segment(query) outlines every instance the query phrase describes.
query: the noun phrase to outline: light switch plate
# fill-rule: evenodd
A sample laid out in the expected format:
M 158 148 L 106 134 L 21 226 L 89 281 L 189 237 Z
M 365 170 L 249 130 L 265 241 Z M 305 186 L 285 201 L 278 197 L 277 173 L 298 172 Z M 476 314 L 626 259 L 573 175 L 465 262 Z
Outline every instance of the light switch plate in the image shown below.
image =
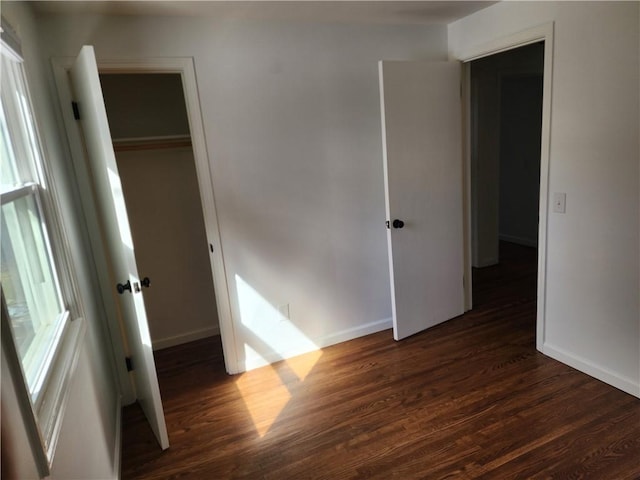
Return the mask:
M 560 213 L 564 214 L 566 211 L 566 193 L 555 192 L 553 196 L 553 213 Z

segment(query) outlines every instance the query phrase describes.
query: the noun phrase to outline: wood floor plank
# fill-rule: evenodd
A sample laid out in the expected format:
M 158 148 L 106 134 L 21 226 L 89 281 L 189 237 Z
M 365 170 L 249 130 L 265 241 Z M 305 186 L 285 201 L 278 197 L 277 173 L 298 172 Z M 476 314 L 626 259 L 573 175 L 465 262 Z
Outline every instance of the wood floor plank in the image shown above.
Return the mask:
M 171 447 L 162 453 L 138 406 L 124 408 L 123 421 L 122 479 L 252 479 L 277 480 L 296 479 L 503 479 L 528 478 L 621 480 L 640 479 L 640 400 L 542 355 L 535 350 L 536 254 L 534 249 L 501 244 L 501 265 L 474 271 L 474 311 L 397 343 L 387 331 L 333 346 L 316 353 L 236 376 L 225 375 L 220 339 L 215 337 L 155 352 Z

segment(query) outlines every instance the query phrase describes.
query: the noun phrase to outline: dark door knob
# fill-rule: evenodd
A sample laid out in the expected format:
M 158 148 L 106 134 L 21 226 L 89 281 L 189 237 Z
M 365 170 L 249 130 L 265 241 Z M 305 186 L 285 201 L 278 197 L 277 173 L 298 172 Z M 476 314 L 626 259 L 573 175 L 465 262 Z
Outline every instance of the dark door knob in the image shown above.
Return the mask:
M 404 223 L 402 220 L 396 219 L 394 219 L 392 224 L 394 228 L 399 229 L 404 227 Z
M 127 289 L 130 293 L 132 291 L 130 282 L 129 280 L 124 284 L 118 283 L 117 286 L 117 290 L 119 294 L 123 294 Z
M 150 279 L 147 277 L 145 277 L 141 280 L 141 284 L 143 288 L 144 287 L 148 288 L 150 285 Z

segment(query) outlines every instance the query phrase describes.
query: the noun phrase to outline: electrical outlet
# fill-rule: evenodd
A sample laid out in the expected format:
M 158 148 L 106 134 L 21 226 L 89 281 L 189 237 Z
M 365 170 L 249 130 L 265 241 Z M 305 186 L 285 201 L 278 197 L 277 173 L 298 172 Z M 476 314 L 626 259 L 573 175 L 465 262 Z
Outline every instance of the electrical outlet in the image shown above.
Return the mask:
M 566 211 L 566 193 L 555 192 L 553 196 L 553 213 L 560 213 L 564 214 Z
M 284 319 L 290 319 L 290 317 L 289 304 L 285 304 L 277 307 L 279 312 Z

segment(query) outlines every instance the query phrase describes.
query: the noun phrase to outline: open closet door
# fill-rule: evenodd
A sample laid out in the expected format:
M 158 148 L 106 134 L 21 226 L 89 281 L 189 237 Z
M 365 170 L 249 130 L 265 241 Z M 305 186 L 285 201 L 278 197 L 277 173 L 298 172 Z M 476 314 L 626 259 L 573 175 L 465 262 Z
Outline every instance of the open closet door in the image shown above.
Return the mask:
M 461 120 L 460 78 L 461 67 L 458 62 L 431 62 L 383 61 L 379 63 L 383 140 L 386 207 L 388 233 L 388 248 L 390 269 L 394 339 L 399 340 L 464 313 L 463 266 L 463 230 Z
M 169 444 L 143 296 L 135 259 L 132 238 L 105 109 L 93 46 L 83 46 L 70 71 L 70 76 L 85 145 L 87 164 L 90 175 L 101 228 L 106 247 L 111 278 L 113 299 L 117 306 L 131 351 L 136 396 L 162 449 L 168 448 Z

